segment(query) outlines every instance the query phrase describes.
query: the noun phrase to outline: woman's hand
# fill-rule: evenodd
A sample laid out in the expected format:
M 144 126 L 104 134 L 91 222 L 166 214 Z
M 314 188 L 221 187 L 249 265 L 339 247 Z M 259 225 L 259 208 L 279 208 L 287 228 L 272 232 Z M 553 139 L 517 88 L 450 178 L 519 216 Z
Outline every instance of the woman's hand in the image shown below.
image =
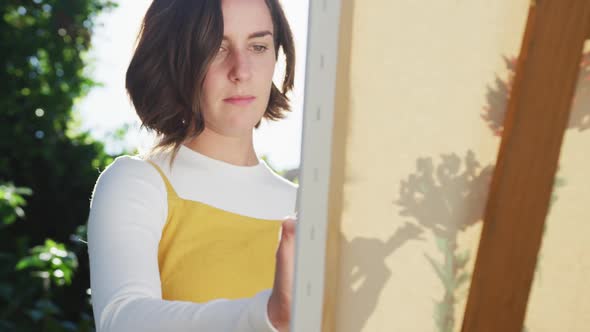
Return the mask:
M 295 244 L 295 233 L 296 219 L 292 218 L 287 218 L 282 224 L 280 242 L 276 254 L 276 263 L 275 276 L 273 288 L 268 304 L 268 315 L 272 324 L 281 332 L 289 330 L 291 309 L 291 303 L 293 282 L 294 266 Z

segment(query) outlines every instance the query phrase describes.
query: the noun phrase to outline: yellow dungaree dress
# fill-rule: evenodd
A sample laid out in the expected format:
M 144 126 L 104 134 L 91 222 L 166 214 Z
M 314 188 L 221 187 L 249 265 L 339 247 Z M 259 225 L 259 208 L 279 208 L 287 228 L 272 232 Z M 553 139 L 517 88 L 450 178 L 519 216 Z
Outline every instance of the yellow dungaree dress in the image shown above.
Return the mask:
M 273 287 L 275 263 L 275 255 L 279 240 L 279 234 L 282 220 L 258 219 L 226 211 L 200 202 L 183 199 L 179 197 L 162 171 L 155 163 L 149 161 L 161 175 L 167 190 L 168 213 L 159 244 L 158 259 L 162 290 L 162 298 L 166 300 L 180 300 L 196 302 L 204 302 L 219 298 L 232 299 L 251 297 L 263 290 Z

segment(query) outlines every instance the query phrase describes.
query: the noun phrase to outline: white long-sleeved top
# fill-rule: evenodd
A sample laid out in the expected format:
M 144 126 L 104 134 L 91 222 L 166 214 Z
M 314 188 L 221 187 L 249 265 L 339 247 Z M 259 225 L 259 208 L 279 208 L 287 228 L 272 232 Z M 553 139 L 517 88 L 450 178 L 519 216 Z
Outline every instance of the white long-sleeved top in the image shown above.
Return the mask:
M 88 249 L 90 268 L 91 296 L 97 332 L 165 332 L 232 331 L 255 332 L 276 331 L 267 317 L 267 305 L 271 290 L 267 289 L 252 297 L 234 300 L 220 299 L 202 303 L 163 300 L 158 264 L 158 245 L 167 217 L 167 193 L 164 181 L 153 165 L 137 156 L 123 156 L 118 158 L 102 172 L 98 179 L 92 195 L 88 225 Z M 274 173 L 261 159 L 257 166 L 238 166 L 210 158 L 182 145 L 171 169 L 168 162 L 169 155 L 164 153 L 150 158 L 162 170 L 179 197 L 208 204 L 233 213 L 256 218 L 281 220 L 294 214 L 297 186 Z

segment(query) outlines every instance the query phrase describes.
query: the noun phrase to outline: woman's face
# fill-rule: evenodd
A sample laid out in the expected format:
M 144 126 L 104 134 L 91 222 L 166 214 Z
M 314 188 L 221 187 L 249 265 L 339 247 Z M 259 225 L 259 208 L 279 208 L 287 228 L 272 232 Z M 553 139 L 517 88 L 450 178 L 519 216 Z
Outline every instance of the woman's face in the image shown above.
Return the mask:
M 218 53 L 208 69 L 204 82 L 201 108 L 206 128 L 226 136 L 240 136 L 251 135 L 253 128 L 262 117 L 268 104 L 271 89 L 272 79 L 276 61 L 273 38 L 273 24 L 269 10 L 264 0 L 223 0 L 222 5 L 224 28 L 224 38 Z

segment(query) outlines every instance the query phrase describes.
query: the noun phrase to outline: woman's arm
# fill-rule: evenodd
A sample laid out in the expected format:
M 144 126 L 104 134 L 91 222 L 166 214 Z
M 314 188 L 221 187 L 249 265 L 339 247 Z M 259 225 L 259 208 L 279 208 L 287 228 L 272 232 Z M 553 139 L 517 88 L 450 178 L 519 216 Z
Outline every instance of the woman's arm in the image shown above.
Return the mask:
M 158 172 L 145 161 L 130 157 L 120 157 L 100 175 L 93 193 L 88 224 L 88 246 L 92 299 L 97 332 L 151 331 L 156 332 L 240 331 L 247 332 L 276 331 L 268 319 L 267 306 L 271 290 L 264 291 L 251 298 L 235 300 L 216 300 L 204 303 L 197 303 L 182 301 L 169 301 L 161 299 L 161 287 L 158 266 L 158 244 L 167 214 L 167 200 L 165 186 Z

